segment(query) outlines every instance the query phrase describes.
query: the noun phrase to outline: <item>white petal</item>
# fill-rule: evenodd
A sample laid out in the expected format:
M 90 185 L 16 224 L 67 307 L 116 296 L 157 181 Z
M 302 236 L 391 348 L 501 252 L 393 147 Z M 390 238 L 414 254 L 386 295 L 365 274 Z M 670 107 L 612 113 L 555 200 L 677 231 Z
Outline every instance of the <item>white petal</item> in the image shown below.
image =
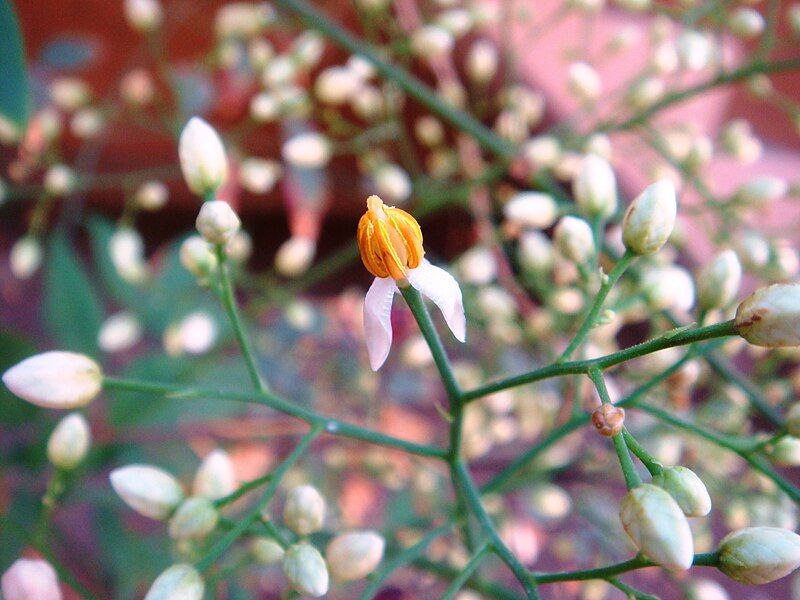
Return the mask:
M 365 337 L 371 368 L 376 372 L 382 365 L 388 356 L 392 340 L 391 317 L 392 300 L 397 288 L 393 278 L 376 278 L 366 294 L 364 305 L 364 323 Z
M 424 259 L 418 268 L 408 271 L 408 279 L 412 286 L 434 302 L 442 312 L 448 326 L 458 340 L 463 343 L 466 336 L 466 321 L 461 290 L 456 280 L 445 270 L 435 266 Z

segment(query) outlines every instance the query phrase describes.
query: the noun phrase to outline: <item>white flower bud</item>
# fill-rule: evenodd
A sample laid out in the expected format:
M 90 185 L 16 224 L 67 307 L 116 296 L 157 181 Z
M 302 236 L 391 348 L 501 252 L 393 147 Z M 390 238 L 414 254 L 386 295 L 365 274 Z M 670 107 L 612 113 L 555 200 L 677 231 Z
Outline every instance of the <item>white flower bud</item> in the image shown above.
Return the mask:
M 720 140 L 722 145 L 726 152 L 744 164 L 750 164 L 758 160 L 762 156 L 763 147 L 761 143 L 753 134 L 750 123 L 742 119 L 737 119 L 727 124 L 720 135 Z
M 652 3 L 651 0 L 615 0 L 616 4 L 625 9 L 632 11 L 643 11 L 649 9 Z
M 121 352 L 127 350 L 134 346 L 142 338 L 142 328 L 137 317 L 132 313 L 125 311 L 121 311 L 105 319 L 98 333 L 97 343 L 100 349 L 108 353 Z
M 49 90 L 52 101 L 58 108 L 66 112 L 70 112 L 75 110 L 86 104 L 91 98 L 91 91 L 85 82 L 79 79 L 72 77 L 61 77 L 52 82 Z
M 374 170 L 373 177 L 377 195 L 385 199 L 389 202 L 401 204 L 408 200 L 412 192 L 412 182 L 407 172 L 397 165 L 390 163 L 382 163 Z
M 476 84 L 483 85 L 490 81 L 494 76 L 497 70 L 499 61 L 499 55 L 496 46 L 491 42 L 487 40 L 477 40 L 471 46 L 468 51 L 466 58 L 466 72 L 470 79 Z
M 695 289 L 692 277 L 684 268 L 674 265 L 666 265 L 648 269 L 644 274 L 641 281 L 641 289 L 650 305 L 657 309 L 675 309 L 683 311 L 689 311 L 695 303 Z
M 448 54 L 452 51 L 454 44 L 454 39 L 451 33 L 442 27 L 437 25 L 425 25 L 415 30 L 411 33 L 411 48 L 413 53 L 420 58 L 433 59 Z
M 738 333 L 751 344 L 768 347 L 793 346 L 800 346 L 800 284 L 775 284 L 764 288 L 758 289 L 741 303 L 736 311 L 735 322 Z
M 551 168 L 561 159 L 561 145 L 559 139 L 553 136 L 544 135 L 533 138 L 524 144 L 522 154 L 533 168 L 541 168 L 546 169 Z
M 67 166 L 62 164 L 58 164 L 51 167 L 46 171 L 43 184 L 46 192 L 53 196 L 66 196 L 72 192 L 77 181 L 74 172 Z
M 691 566 L 694 556 L 694 547 L 692 533 L 685 515 L 672 496 L 663 489 L 651 484 L 641 484 L 628 492 L 621 503 L 620 516 L 624 528 L 642 554 L 661 566 L 671 570 L 686 570 Z
M 638 255 L 652 254 L 658 251 L 668 239 L 674 227 L 677 209 L 676 195 L 673 183 L 667 179 L 663 179 L 647 187 L 629 206 L 624 216 L 622 225 L 623 231 L 623 241 L 627 249 Z
M 41 244 L 38 239 L 32 236 L 24 236 L 16 241 L 11 248 L 9 256 L 9 264 L 12 275 L 19 280 L 24 280 L 29 278 L 37 271 L 41 264 L 43 256 L 43 252 Z
M 640 110 L 648 107 L 658 101 L 664 93 L 665 89 L 665 83 L 663 79 L 658 77 L 647 77 L 633 84 L 633 85 L 626 95 L 626 100 L 631 107 L 636 110 Z
M 216 130 L 200 117 L 192 117 L 181 133 L 179 143 L 179 156 L 183 176 L 190 190 L 200 196 L 213 192 L 225 182 L 228 168 L 224 145 Z
M 800 438 L 789 435 L 782 437 L 768 448 L 770 459 L 775 463 L 781 466 L 791 467 L 800 466 Z
M 281 274 L 287 277 L 296 277 L 307 271 L 314 258 L 316 250 L 316 241 L 310 238 L 302 236 L 292 236 L 281 245 L 275 257 L 275 268 Z
M 597 100 L 602 91 L 602 83 L 599 75 L 595 69 L 587 63 L 583 62 L 576 62 L 571 64 L 568 69 L 568 84 L 570 92 L 581 101 L 588 103 Z
M 0 144 L 7 145 L 13 145 L 19 142 L 22 136 L 20 131 L 16 124 L 4 117 L 0 115 Z
M 202 600 L 204 593 L 205 586 L 202 578 L 195 568 L 188 564 L 175 564 L 167 569 L 158 576 L 143 600 Z
M 260 31 L 272 18 L 272 8 L 265 4 L 252 4 L 244 2 L 236 2 L 221 7 L 217 12 L 214 25 L 215 35 L 221 39 L 233 38 L 242 39 L 247 39 L 257 35 Z
M 230 260 L 239 263 L 243 263 L 247 262 L 252 254 L 252 240 L 250 236 L 246 231 L 240 230 L 228 244 L 225 249 L 226 253 Z
M 213 317 L 204 311 L 194 311 L 177 324 L 167 329 L 164 335 L 164 345 L 169 355 L 178 355 L 182 353 L 187 353 L 193 355 L 199 355 L 204 354 L 212 348 L 217 339 L 218 329 L 217 324 Z
M 788 193 L 788 182 L 780 178 L 768 176 L 758 176 L 750 180 L 739 188 L 735 195 L 736 200 L 748 205 L 753 205 L 757 206 L 781 199 Z
M 653 50 L 650 62 L 651 67 L 655 70 L 657 74 L 663 75 L 672 73 L 677 70 L 679 63 L 678 53 L 675 45 L 668 41 L 664 41 L 655 46 Z
M 141 284 L 147 277 L 148 271 L 144 256 L 144 243 L 138 231 L 130 227 L 120 227 L 113 233 L 109 243 L 109 251 L 111 260 L 119 276 L 126 281 L 133 284 Z
M 329 585 L 329 576 L 325 562 L 318 550 L 313 546 L 307 543 L 302 542 L 291 546 L 287 551 L 283 559 L 283 570 L 293 589 L 300 593 L 313 597 L 321 597 L 327 593 Z
M 800 4 L 794 3 L 789 7 L 788 12 L 788 20 L 792 31 L 796 37 L 800 36 Z
M 719 544 L 720 570 L 733 579 L 742 583 L 754 585 L 766 584 L 786 576 L 800 566 L 800 536 L 790 530 L 772 527 L 752 527 L 729 533 Z
M 158 28 L 162 20 L 162 9 L 158 0 L 125 0 L 125 15 L 131 27 L 138 31 L 145 32 L 149 32 Z
M 317 489 L 310 485 L 301 485 L 291 489 L 287 495 L 283 516 L 286 526 L 299 535 L 307 535 L 323 528 L 326 510 L 326 502 Z
M 483 246 L 475 246 L 466 252 L 459 258 L 458 263 L 459 280 L 475 285 L 487 285 L 493 281 L 497 274 L 497 265 L 494 256 L 490 250 Z
M 549 271 L 553 266 L 554 260 L 553 246 L 549 238 L 541 232 L 535 231 L 526 231 L 519 237 L 518 254 L 518 259 L 523 269 L 533 272 L 540 272 Z
M 414 127 L 415 136 L 422 144 L 429 148 L 439 145 L 444 141 L 445 131 L 441 121 L 432 115 L 424 115 L 416 120 Z
M 732 600 L 725 589 L 718 583 L 710 579 L 701 578 L 703 579 L 695 579 L 689 582 L 687 586 L 685 600 Z
M 383 114 L 385 109 L 384 95 L 377 87 L 370 85 L 365 85 L 360 89 L 359 93 L 353 96 L 350 101 L 352 108 L 356 115 L 365 120 L 370 121 L 374 120 Z
M 136 205 L 143 210 L 154 211 L 163 207 L 167 202 L 169 195 L 169 190 L 165 184 L 159 181 L 146 181 L 139 186 L 135 193 L 135 197 Z
M 312 30 L 306 30 L 295 38 L 292 44 L 291 51 L 295 61 L 299 63 L 301 67 L 308 69 L 312 68 L 320 61 L 325 47 L 324 39 L 320 33 Z
M 198 469 L 194 479 L 193 490 L 195 495 L 217 500 L 234 492 L 237 488 L 237 480 L 233 464 L 228 454 L 224 450 L 215 449 L 206 456 Z
M 70 128 L 72 132 L 77 138 L 84 139 L 89 139 L 94 137 L 99 134 L 102 129 L 104 124 L 104 120 L 101 112 L 94 108 L 84 108 L 79 110 L 75 113 L 70 121 Z
M 280 115 L 280 103 L 274 94 L 267 92 L 261 92 L 253 97 L 250 103 L 250 115 L 256 122 L 263 123 L 274 121 Z
M 140 68 L 126 73 L 123 77 L 120 83 L 120 95 L 125 102 L 133 106 L 138 107 L 144 106 L 150 104 L 155 96 L 156 91 L 152 76 L 146 69 Z
M 796 402 L 788 409 L 786 416 L 786 429 L 791 436 L 800 438 L 800 402 Z
M 560 220 L 554 231 L 554 243 L 559 252 L 566 258 L 578 264 L 587 263 L 595 254 L 595 246 L 591 228 L 585 220 L 571 216 L 566 216 Z
M 328 139 L 324 136 L 318 133 L 312 132 L 306 132 L 294 136 L 285 142 L 282 147 L 282 155 L 284 160 L 295 167 L 304 168 L 322 168 L 328 163 L 332 155 L 332 148 Z
M 102 388 L 102 373 L 99 365 L 87 356 L 71 352 L 59 351 L 50 351 L 27 358 L 9 369 L 2 375 L 3 382 L 12 393 L 31 403 L 45 408 L 70 409 L 86 405 L 98 395 Z
M 687 30 L 680 35 L 676 43 L 679 60 L 681 65 L 686 69 L 693 71 L 699 71 L 705 69 L 709 64 L 712 58 L 714 51 L 713 45 L 708 36 L 697 31 Z
M 219 512 L 210 498 L 200 497 L 191 497 L 182 502 L 170 519 L 168 528 L 170 537 L 176 540 L 201 539 L 214 530 L 219 521 Z
M 652 484 L 664 489 L 673 497 L 686 516 L 691 517 L 699 517 L 706 516 L 711 510 L 711 499 L 704 483 L 692 470 L 682 466 L 673 466 L 652 477 Z
M 732 33 L 738 37 L 745 39 L 751 39 L 761 34 L 765 27 L 765 22 L 763 17 L 757 10 L 747 7 L 740 7 L 731 14 L 728 21 L 728 25 Z
M 594 154 L 588 154 L 583 160 L 579 171 L 573 183 L 574 187 L 575 200 L 582 212 L 590 216 L 598 216 L 607 217 L 613 214 L 617 208 L 617 192 L 615 175 L 609 163 L 604 159 Z
M 196 220 L 196 227 L 198 231 L 209 244 L 226 245 L 235 235 L 241 227 L 241 221 L 236 213 L 227 202 L 220 200 L 212 200 L 203 203 Z
M 262 565 L 267 566 L 278 562 L 282 560 L 285 553 L 281 545 L 269 538 L 262 537 L 258 537 L 252 540 L 250 547 L 250 551 L 255 561 Z
M 516 194 L 510 198 L 503 208 L 504 215 L 507 220 L 523 227 L 538 229 L 546 229 L 553 225 L 558 215 L 558 208 L 556 202 L 549 194 L 533 191 L 525 191 Z
M 698 272 L 696 279 L 697 297 L 700 307 L 707 310 L 718 308 L 724 309 L 736 299 L 741 281 L 742 273 L 741 265 L 735 252 L 729 249 L 718 254 L 711 262 Z
M 610 161 L 613 153 L 612 142 L 608 135 L 599 133 L 596 133 L 591 135 L 585 143 L 583 149 L 586 154 L 593 154 L 607 161 Z
M 363 81 L 356 73 L 346 66 L 334 66 L 323 70 L 317 77 L 314 84 L 314 91 L 319 100 L 325 103 L 336 106 L 347 103 L 353 96 L 357 94 L 363 85 Z
M 179 482 L 170 474 L 159 468 L 147 465 L 134 464 L 119 468 L 112 471 L 109 476 L 112 487 L 125 503 L 138 513 L 151 518 L 160 520 L 167 519 L 183 499 L 183 492 Z
M 207 280 L 217 269 L 218 261 L 216 256 L 213 252 L 211 245 L 199 235 L 194 235 L 185 239 L 181 246 L 179 255 L 181 263 L 189 272 L 202 281 Z
M 470 12 L 461 8 L 452 8 L 438 14 L 436 18 L 436 24 L 450 33 L 457 38 L 463 36 L 471 30 L 474 22 L 473 17 Z
M 254 194 L 265 194 L 271 191 L 280 177 L 282 172 L 282 168 L 280 164 L 275 161 L 258 158 L 249 158 L 241 162 L 239 173 L 239 179 L 243 188 Z
M 328 544 L 325 556 L 331 575 L 335 580 L 343 582 L 357 580 L 366 577 L 374 571 L 382 560 L 385 544 L 383 537 L 374 531 L 362 531 L 360 532 L 352 532 L 338 535 Z
M 3 600 L 61 600 L 62 596 L 56 572 L 50 564 L 43 560 L 20 558 L 14 562 L 2 576 L 1 586 Z
M 91 442 L 91 434 L 89 424 L 84 416 L 79 413 L 71 413 L 62 419 L 56 426 L 48 439 L 47 448 L 48 460 L 55 466 L 62 469 L 72 469 L 80 464 L 88 452 Z

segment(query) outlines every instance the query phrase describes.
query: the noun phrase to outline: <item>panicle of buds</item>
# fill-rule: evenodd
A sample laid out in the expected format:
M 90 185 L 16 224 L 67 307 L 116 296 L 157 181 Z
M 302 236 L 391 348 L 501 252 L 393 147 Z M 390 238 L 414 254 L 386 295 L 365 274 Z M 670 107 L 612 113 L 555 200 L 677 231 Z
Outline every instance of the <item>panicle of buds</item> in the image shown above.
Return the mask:
M 612 404 L 604 403 L 593 411 L 591 417 L 592 423 L 601 435 L 609 437 L 619 434 L 622 430 L 624 426 L 625 410 Z
M 800 284 L 776 284 L 757 290 L 749 296 L 738 306 L 735 317 L 735 325 L 738 333 L 752 345 L 769 347 L 800 346 Z
M 62 419 L 56 426 L 48 439 L 47 448 L 48 460 L 56 467 L 67 470 L 75 468 L 82 462 L 89 450 L 91 443 L 91 433 L 88 421 L 81 413 L 71 413 Z
M 790 530 L 773 527 L 751 527 L 730 533 L 721 541 L 718 550 L 721 571 L 733 579 L 742 583 L 753 585 L 765 584 L 786 576 L 800 566 L 800 536 Z
M 30 357 L 10 368 L 3 375 L 2 380 L 10 391 L 21 398 L 44 408 L 69 409 L 85 406 L 101 392 L 103 376 L 99 365 L 87 356 L 71 352 L 59 351 L 50 351 Z

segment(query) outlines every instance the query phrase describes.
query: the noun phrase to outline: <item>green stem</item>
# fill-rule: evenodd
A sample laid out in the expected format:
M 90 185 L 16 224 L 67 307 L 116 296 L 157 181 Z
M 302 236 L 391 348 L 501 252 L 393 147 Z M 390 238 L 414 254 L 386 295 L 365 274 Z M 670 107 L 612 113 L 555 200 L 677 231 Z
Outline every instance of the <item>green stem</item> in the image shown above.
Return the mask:
M 551 573 L 534 573 L 537 582 L 544 584 L 569 581 L 579 581 L 597 579 L 607 579 L 626 572 L 647 567 L 657 566 L 654 562 L 640 556 L 608 566 L 591 569 Z M 717 566 L 719 562 L 718 553 L 703 553 L 694 555 L 693 566 Z
M 663 465 L 651 456 L 647 451 L 626 428 L 623 427 L 622 434 L 628 447 L 634 455 L 636 455 L 645 466 L 652 476 L 658 475 L 659 473 L 663 471 Z
M 467 581 L 477 569 L 489 553 L 491 549 L 488 543 L 483 543 L 468 563 L 461 571 L 458 576 L 453 579 L 451 583 L 439 599 L 441 600 L 453 600 L 457 594 Z
M 465 586 L 478 592 L 485 597 L 494 600 L 519 600 L 519 595 L 514 591 L 502 585 L 473 576 L 467 581 Z M 428 572 L 450 581 L 459 576 L 461 570 L 446 564 L 432 561 L 426 558 L 422 557 L 414 561 L 413 565 Z
M 270 473 L 253 480 L 244 483 L 235 491 L 228 495 L 214 501 L 215 507 L 220 508 L 234 502 L 251 491 L 260 487 L 268 482 L 272 479 L 273 475 Z

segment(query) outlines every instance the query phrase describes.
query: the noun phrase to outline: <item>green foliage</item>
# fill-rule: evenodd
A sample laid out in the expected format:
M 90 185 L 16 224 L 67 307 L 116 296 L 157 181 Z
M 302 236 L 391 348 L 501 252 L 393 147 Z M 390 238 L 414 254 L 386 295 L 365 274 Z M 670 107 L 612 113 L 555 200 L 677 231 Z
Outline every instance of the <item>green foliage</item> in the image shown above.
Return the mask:
M 0 0 L 0 82 L 0 115 L 11 121 L 22 131 L 26 128 L 31 109 L 30 86 L 25 62 L 24 49 L 18 21 L 10 0 Z

